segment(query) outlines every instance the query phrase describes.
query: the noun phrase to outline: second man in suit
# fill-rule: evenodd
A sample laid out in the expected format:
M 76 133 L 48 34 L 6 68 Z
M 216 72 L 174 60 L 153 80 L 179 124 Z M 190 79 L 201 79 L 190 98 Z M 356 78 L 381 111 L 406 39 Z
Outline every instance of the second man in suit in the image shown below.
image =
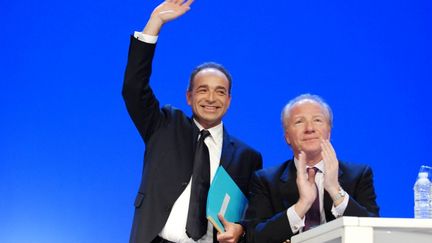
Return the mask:
M 371 168 L 367 165 L 347 163 L 338 160 L 335 152 L 330 142 L 333 115 L 329 105 L 316 95 L 304 94 L 293 99 L 286 105 L 282 112 L 282 122 L 284 129 L 285 140 L 292 149 L 295 157 L 277 166 L 257 171 L 251 182 L 251 190 L 249 207 L 246 213 L 247 226 L 247 242 L 288 242 L 293 235 L 342 216 L 374 217 L 379 215 L 379 209 L 377 205 Z

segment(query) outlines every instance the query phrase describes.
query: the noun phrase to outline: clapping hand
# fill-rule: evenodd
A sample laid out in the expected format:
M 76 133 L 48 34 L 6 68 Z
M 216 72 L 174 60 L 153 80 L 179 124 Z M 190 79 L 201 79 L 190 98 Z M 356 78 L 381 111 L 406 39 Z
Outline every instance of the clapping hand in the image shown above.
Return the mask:
M 309 209 L 318 195 L 317 194 L 315 182 L 315 172 L 312 170 L 309 171 L 307 176 L 306 167 L 306 155 L 302 150 L 299 155 L 299 162 L 297 168 L 297 179 L 296 181 L 299 192 L 299 199 L 295 206 L 295 210 L 299 217 L 303 218 L 306 213 Z

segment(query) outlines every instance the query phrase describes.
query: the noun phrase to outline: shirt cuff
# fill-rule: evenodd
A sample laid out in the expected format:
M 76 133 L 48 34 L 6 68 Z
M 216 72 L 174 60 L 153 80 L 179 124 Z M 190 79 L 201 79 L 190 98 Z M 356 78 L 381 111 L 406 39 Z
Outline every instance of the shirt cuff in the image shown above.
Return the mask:
M 158 36 L 154 36 L 142 33 L 142 32 L 135 31 L 134 33 L 134 37 L 140 41 L 150 44 L 155 44 L 157 42 Z
M 295 211 L 294 209 L 294 205 L 287 210 L 287 214 L 288 220 L 289 221 L 292 232 L 295 234 L 302 228 L 305 226 L 305 218 L 301 219 Z
M 335 217 L 336 218 L 343 216 L 344 212 L 345 211 L 349 201 L 349 195 L 347 194 L 345 194 L 343 201 L 337 206 L 335 207 L 333 204 L 331 211 L 332 213 Z

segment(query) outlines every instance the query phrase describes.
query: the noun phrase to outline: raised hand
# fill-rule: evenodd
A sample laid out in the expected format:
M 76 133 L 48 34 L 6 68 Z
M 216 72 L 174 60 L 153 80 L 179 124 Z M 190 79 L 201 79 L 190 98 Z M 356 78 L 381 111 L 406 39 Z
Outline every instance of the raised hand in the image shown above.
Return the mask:
M 165 1 L 155 8 L 151 15 L 151 18 L 157 18 L 164 23 L 165 23 L 174 19 L 182 15 L 190 9 L 190 6 L 193 2 L 193 0 L 189 0 L 185 1 L 181 0 L 167 0 Z
M 322 149 L 321 153 L 323 160 L 325 169 L 324 180 L 324 188 L 331 196 L 336 194 L 339 190 L 340 186 L 338 179 L 338 173 L 339 165 L 337 157 L 334 149 L 330 142 L 326 139 L 322 139 L 321 142 L 321 149 Z
M 218 232 L 217 237 L 218 242 L 229 243 L 233 243 L 238 242 L 240 238 L 243 234 L 244 232 L 243 227 L 239 224 L 229 222 L 220 214 L 218 214 L 218 217 L 225 229 L 225 232 L 221 233 Z
M 299 155 L 299 162 L 297 168 L 297 177 L 296 181 L 299 192 L 299 200 L 295 205 L 294 209 L 300 218 L 303 218 L 306 213 L 309 209 L 317 196 L 316 188 L 315 183 L 315 172 L 312 170 L 310 170 L 308 176 L 306 170 L 306 155 L 302 150 Z
M 190 9 L 190 5 L 192 4 L 194 0 L 166 0 L 154 9 L 146 26 L 144 29 L 143 33 L 151 35 L 158 35 L 161 27 L 164 24 L 183 15 L 185 13 Z

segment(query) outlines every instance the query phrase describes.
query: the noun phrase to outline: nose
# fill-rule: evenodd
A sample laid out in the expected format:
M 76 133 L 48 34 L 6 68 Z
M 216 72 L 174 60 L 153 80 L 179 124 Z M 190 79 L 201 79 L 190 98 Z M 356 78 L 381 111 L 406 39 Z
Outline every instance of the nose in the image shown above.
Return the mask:
M 305 132 L 309 133 L 313 133 L 315 131 L 315 127 L 313 122 L 311 121 L 307 121 L 306 124 L 305 128 Z
M 214 97 L 215 95 L 213 91 L 210 91 L 208 94 L 207 98 L 209 102 L 210 100 L 210 102 L 214 101 Z

